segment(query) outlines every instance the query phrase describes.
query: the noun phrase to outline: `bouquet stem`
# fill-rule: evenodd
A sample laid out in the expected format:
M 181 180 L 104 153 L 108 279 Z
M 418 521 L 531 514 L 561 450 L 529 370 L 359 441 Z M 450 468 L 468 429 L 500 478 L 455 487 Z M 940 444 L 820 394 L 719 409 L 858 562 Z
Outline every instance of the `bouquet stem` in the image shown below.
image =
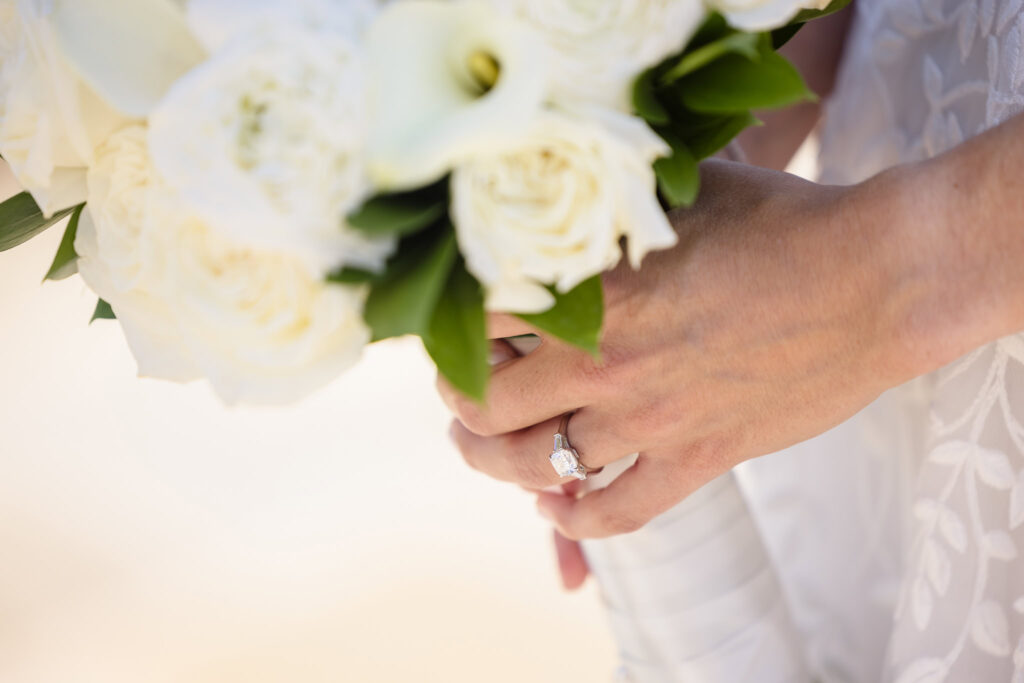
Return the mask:
M 803 655 L 778 579 L 733 472 L 720 476 L 636 533 L 582 543 L 583 551 L 602 594 L 621 657 L 620 681 L 634 683 L 692 680 L 709 682 L 755 680 L 765 683 L 809 681 Z M 607 484 L 633 463 L 634 455 L 592 478 L 594 487 Z

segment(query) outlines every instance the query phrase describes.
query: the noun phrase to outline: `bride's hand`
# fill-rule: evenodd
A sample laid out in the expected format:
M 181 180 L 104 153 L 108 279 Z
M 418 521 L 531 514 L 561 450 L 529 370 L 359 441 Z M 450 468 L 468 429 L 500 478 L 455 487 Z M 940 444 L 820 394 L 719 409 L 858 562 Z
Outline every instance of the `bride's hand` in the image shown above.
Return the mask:
M 816 435 L 847 419 L 885 390 L 950 361 L 970 349 L 1017 328 L 1024 318 L 990 293 L 997 284 L 1010 295 L 1008 281 L 1019 282 L 1019 227 L 1005 215 L 1019 200 L 1018 195 L 988 196 L 989 218 L 970 214 L 978 204 L 969 185 L 996 186 L 1000 177 L 987 177 L 991 159 L 1020 133 L 1002 131 L 1003 138 L 989 134 L 986 146 L 922 173 L 920 166 L 901 167 L 850 189 L 819 185 L 781 173 L 721 162 L 704 164 L 699 204 L 672 216 L 681 238 L 678 248 L 649 256 L 638 273 L 623 266 L 606 275 L 606 318 L 600 360 L 549 337 L 530 355 L 495 366 L 485 408 L 441 385 L 442 393 L 457 417 L 451 433 L 469 465 L 492 476 L 538 490 L 561 482 L 547 459 L 562 414 L 575 410 L 568 436 L 586 465 L 595 469 L 638 451 L 637 463 L 607 488 L 579 497 L 542 492 L 538 505 L 568 539 L 602 537 L 635 530 L 707 482 L 743 460 L 770 453 Z M 536 332 L 515 317 L 497 315 L 489 321 L 494 338 Z M 967 251 L 962 227 L 951 227 L 950 211 L 962 211 L 959 222 L 988 220 L 993 235 L 971 232 Z
M 600 537 L 635 530 L 703 484 L 747 458 L 772 452 L 821 432 L 847 418 L 883 391 L 912 375 L 894 358 L 893 339 L 899 336 L 900 311 L 891 294 L 897 288 L 886 254 L 899 245 L 867 236 L 881 227 L 867 224 L 852 190 L 816 185 L 785 174 L 727 163 L 706 164 L 699 205 L 672 216 L 681 238 L 678 248 L 649 256 L 639 272 L 623 266 L 605 276 L 606 316 L 600 360 L 548 337 L 535 352 L 496 366 L 485 409 L 442 386 L 441 391 L 458 418 L 452 433 L 468 464 L 492 476 L 537 489 L 560 483 L 547 458 L 561 415 L 574 410 L 568 437 L 588 467 L 600 467 L 636 451 L 641 454 L 635 466 L 606 489 L 578 498 L 544 493 L 539 507 L 568 538 Z M 500 338 L 534 331 L 516 318 L 496 315 L 491 321 L 491 336 Z

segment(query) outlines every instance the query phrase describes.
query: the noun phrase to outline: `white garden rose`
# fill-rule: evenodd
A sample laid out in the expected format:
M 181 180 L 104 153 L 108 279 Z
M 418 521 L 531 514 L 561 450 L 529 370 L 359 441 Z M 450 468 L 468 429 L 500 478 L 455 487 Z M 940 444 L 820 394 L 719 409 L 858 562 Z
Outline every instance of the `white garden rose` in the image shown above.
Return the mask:
M 373 123 L 371 130 L 370 175 L 377 186 L 391 190 L 412 189 L 440 179 L 457 163 L 523 132 L 544 102 L 550 61 L 543 45 L 526 25 L 514 17 L 502 17 L 485 0 L 402 0 L 385 8 L 367 33 L 367 48 L 371 65 L 370 91 Z
M 632 111 L 631 92 L 633 83 L 643 71 L 683 49 L 705 18 L 706 10 L 702 0 L 490 0 L 505 11 L 523 19 L 542 35 L 555 54 L 548 66 L 551 73 L 551 96 L 562 101 L 581 101 L 601 104 L 626 112 Z
M 155 289 L 163 277 L 158 269 L 162 255 L 154 251 L 152 219 L 152 205 L 159 187 L 146 148 L 146 129 L 136 125 L 119 131 L 97 150 L 96 161 L 88 173 L 88 205 L 80 220 L 75 243 L 79 272 L 89 287 L 112 306 L 119 319 L 142 376 L 184 381 L 196 378 L 200 374 L 179 334 L 175 313 Z
M 774 30 L 788 24 L 793 17 L 803 9 L 824 10 L 833 0 L 708 0 L 708 7 L 723 14 L 730 25 L 742 31 L 755 32 Z
M 147 276 L 143 243 L 143 228 L 150 215 L 148 200 L 156 179 L 146 148 L 146 128 L 140 125 L 132 125 L 116 133 L 98 149 L 96 161 L 88 173 L 88 209 L 92 220 L 99 229 L 96 247 L 103 255 L 106 273 L 113 290 L 99 293 L 114 296 L 114 291 L 122 292 L 144 287 Z
M 621 257 L 620 239 L 626 236 L 630 263 L 636 269 L 648 251 L 670 248 L 678 239 L 657 199 L 652 161 L 669 153 L 668 147 L 643 121 L 614 111 L 589 112 L 587 117 L 552 110 L 537 118 L 531 131 L 515 145 L 475 158 L 456 168 L 452 176 L 452 215 L 459 243 L 470 272 L 485 286 L 488 310 L 523 313 L 541 312 L 551 307 L 555 299 L 545 286 L 553 285 L 562 293 L 617 264 Z
M 356 361 L 371 335 L 361 316 L 366 288 L 330 285 L 312 274 L 304 261 L 283 252 L 254 249 L 224 238 L 186 208 L 156 172 L 146 150 L 146 131 L 138 126 L 121 132 L 101 149 L 90 177 L 89 214 L 83 216 L 75 246 L 80 255 L 79 270 L 87 284 L 111 304 L 139 363 L 140 375 L 179 380 L 205 375 L 225 402 L 284 403 L 296 400 L 328 382 Z
M 181 336 L 193 359 L 220 397 L 227 403 L 283 404 L 293 402 L 324 386 L 355 363 L 370 340 L 370 331 L 362 317 L 367 287 L 332 285 L 311 275 L 304 262 L 279 251 L 256 250 L 226 240 L 199 219 L 182 215 L 175 219 L 170 216 L 159 219 L 168 229 L 160 231 L 157 240 L 164 255 L 165 280 L 158 294 L 175 312 Z
M 49 214 L 84 201 L 86 194 L 86 167 L 93 161 L 95 147 L 124 122 L 121 116 L 106 105 L 78 77 L 59 49 L 51 21 L 50 3 L 39 0 L 0 0 L 0 153 L 9 164 L 19 183 L 30 192 L 45 213 Z
M 365 62 L 360 46 L 348 36 L 331 28 L 290 20 L 286 12 L 274 23 L 264 23 L 236 37 L 175 85 L 151 116 L 149 141 L 156 167 L 187 204 L 213 229 L 230 240 L 257 248 L 284 250 L 307 261 L 320 274 L 343 265 L 378 271 L 395 247 L 392 238 L 370 239 L 346 226 L 345 218 L 372 194 L 365 167 L 365 144 L 368 133 Z M 337 12 L 345 12 L 345 5 L 335 5 Z

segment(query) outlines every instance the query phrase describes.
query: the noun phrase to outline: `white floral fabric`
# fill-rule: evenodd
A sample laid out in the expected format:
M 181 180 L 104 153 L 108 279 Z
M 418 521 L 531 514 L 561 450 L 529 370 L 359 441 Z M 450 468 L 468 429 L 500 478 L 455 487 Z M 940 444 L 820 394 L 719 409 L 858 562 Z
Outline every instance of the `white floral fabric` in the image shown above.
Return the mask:
M 749 464 L 740 473 L 802 638 L 809 666 L 819 681 L 934 683 L 945 681 L 1000 681 L 1024 683 L 1024 335 L 1016 335 L 981 348 L 942 370 L 888 394 L 845 425 L 803 445 Z M 932 157 L 1024 110 L 1024 0 L 856 0 L 857 17 L 835 94 L 829 105 L 822 146 L 822 180 L 831 183 L 855 183 L 897 163 Z

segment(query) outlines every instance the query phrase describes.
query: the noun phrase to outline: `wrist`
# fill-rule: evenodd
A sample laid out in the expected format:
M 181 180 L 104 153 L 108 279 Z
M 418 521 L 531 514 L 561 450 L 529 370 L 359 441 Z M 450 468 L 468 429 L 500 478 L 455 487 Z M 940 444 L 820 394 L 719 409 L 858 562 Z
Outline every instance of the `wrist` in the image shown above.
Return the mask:
M 879 355 L 880 366 L 891 378 L 893 385 L 940 368 L 980 346 L 1008 333 L 1005 292 L 998 291 L 999 275 L 992 270 L 994 244 L 977 222 L 985 219 L 968 211 L 970 206 L 984 204 L 986 200 L 975 193 L 986 186 L 984 178 L 968 177 L 971 171 L 950 154 L 932 160 L 899 166 L 881 173 L 853 190 L 869 203 L 862 227 L 872 236 L 878 271 L 879 328 L 883 338 Z

